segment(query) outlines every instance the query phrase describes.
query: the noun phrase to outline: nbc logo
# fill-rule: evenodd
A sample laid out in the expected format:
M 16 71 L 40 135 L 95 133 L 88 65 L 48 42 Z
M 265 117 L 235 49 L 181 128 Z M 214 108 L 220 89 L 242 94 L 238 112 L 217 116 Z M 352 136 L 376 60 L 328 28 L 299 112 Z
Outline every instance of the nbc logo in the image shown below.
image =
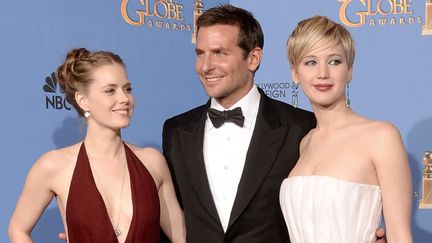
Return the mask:
M 51 75 L 45 78 L 45 84 L 43 85 L 43 89 L 46 93 L 45 105 L 46 109 L 51 109 L 60 110 L 62 109 L 71 110 L 70 104 L 66 101 L 65 97 L 62 94 L 63 92 L 58 84 L 58 82 L 54 72 Z

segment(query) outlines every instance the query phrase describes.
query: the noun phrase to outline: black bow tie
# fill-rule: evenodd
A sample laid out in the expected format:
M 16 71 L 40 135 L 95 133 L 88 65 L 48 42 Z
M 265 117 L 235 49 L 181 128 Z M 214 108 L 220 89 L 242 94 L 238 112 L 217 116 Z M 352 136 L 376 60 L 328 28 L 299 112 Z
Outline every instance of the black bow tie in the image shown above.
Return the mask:
M 232 110 L 227 110 L 221 111 L 211 108 L 209 108 L 208 113 L 209 117 L 215 128 L 219 128 L 225 122 L 232 122 L 241 127 L 243 127 L 244 123 L 244 117 L 242 113 L 242 111 L 240 107 L 238 107 Z

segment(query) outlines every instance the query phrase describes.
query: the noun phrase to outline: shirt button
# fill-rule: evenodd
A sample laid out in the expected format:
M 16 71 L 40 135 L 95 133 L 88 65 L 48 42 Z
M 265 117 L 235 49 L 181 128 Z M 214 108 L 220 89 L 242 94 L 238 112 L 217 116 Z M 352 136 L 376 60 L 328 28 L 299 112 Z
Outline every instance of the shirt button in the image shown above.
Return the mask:
M 228 166 L 226 164 L 224 167 L 225 170 L 228 170 Z
M 230 141 L 232 139 L 228 136 L 226 137 L 227 141 Z

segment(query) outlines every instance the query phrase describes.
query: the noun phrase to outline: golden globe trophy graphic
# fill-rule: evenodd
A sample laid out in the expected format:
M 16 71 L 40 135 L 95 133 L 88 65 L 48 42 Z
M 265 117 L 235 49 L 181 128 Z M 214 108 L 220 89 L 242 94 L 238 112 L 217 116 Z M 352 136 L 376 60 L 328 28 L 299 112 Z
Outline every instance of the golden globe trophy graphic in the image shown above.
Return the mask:
M 203 0 L 195 0 L 194 3 L 194 27 L 192 35 L 192 39 L 191 41 L 194 45 L 196 42 L 196 31 L 197 33 L 196 24 L 197 18 L 203 13 L 204 5 Z
M 424 154 L 423 160 L 422 161 L 425 167 L 423 168 L 422 183 L 422 197 L 419 203 L 419 208 L 432 208 L 432 152 L 427 150 Z
M 432 0 L 426 0 L 425 9 L 425 23 L 422 29 L 422 35 L 432 35 Z

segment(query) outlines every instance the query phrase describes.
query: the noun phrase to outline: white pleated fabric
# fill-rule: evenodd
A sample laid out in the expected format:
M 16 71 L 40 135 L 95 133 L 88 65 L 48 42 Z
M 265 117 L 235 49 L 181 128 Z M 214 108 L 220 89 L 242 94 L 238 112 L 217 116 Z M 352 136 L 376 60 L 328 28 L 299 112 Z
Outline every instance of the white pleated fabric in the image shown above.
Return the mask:
M 382 204 L 380 187 L 376 185 L 358 183 L 327 176 L 317 176 L 295 176 L 287 178 L 283 181 L 280 191 L 280 202 L 285 221 L 288 227 L 291 243 L 365 243 L 374 242 L 376 238 L 375 232 L 380 222 L 382 214 Z

